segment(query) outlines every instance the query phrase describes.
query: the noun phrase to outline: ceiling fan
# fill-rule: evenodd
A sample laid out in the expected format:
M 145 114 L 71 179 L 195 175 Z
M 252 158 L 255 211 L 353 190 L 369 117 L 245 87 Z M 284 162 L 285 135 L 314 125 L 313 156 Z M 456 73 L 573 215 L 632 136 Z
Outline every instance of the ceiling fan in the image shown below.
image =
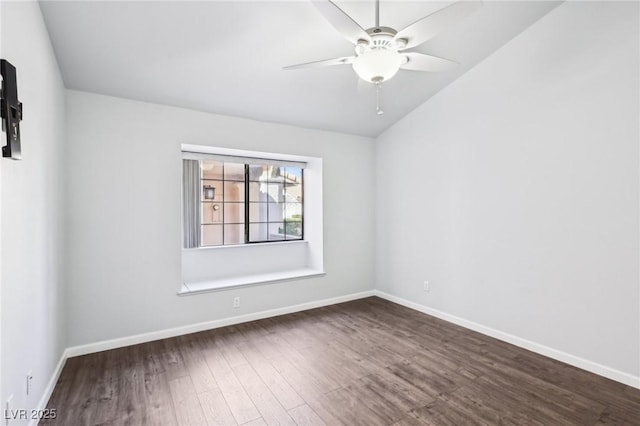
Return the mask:
M 378 99 L 376 111 L 379 115 L 383 113 L 379 103 L 379 92 L 381 83 L 395 76 L 399 69 L 437 72 L 455 68 L 458 64 L 447 59 L 407 50 L 425 42 L 459 20 L 482 7 L 482 0 L 468 1 L 459 1 L 422 18 L 399 31 L 379 24 L 379 0 L 375 0 L 375 26 L 365 30 L 331 0 L 312 0 L 313 4 L 318 10 L 338 31 L 341 35 L 355 45 L 355 55 L 305 63 L 284 67 L 286 70 L 350 64 L 358 76 L 363 80 L 376 85 Z

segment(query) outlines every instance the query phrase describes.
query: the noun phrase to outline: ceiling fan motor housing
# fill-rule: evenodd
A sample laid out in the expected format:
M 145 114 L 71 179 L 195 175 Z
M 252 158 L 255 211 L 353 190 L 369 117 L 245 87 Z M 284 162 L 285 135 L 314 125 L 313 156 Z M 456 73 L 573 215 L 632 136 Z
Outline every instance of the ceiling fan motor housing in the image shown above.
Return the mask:
M 356 45 L 356 53 L 358 53 L 358 47 L 362 47 L 366 49 L 396 49 L 401 47 L 394 42 L 394 38 L 397 33 L 397 31 L 389 27 L 373 27 L 366 30 L 370 38 L 370 40 L 359 39 Z
M 400 66 L 406 62 L 406 58 L 397 51 L 406 45 L 404 38 L 399 44 L 395 37 L 397 31 L 389 27 L 374 27 L 367 30 L 370 40 L 359 39 L 355 47 L 356 57 L 353 62 L 353 67 L 355 71 L 363 80 L 377 84 L 390 79 L 396 74 Z

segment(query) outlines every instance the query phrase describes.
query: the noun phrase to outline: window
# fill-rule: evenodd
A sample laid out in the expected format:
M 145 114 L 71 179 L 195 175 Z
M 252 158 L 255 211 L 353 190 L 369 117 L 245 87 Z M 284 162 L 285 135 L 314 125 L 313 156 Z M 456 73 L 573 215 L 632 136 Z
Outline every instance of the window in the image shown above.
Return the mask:
M 184 247 L 188 248 L 260 243 L 279 241 L 302 240 L 304 235 L 303 208 L 303 180 L 305 163 L 188 152 L 183 152 L 183 225 Z
M 246 285 L 263 284 L 296 278 L 324 275 L 323 224 L 323 158 L 317 157 L 190 144 L 182 144 L 180 161 L 183 174 L 183 249 L 181 255 L 182 282 L 178 294 L 189 295 Z

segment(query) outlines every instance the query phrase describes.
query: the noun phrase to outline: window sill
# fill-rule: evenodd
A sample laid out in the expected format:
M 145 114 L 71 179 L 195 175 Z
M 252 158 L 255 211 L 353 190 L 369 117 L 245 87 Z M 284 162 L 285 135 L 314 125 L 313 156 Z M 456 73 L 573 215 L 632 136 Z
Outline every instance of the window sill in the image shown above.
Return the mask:
M 177 294 L 183 296 L 217 291 L 246 286 L 289 280 L 293 279 L 314 277 L 325 275 L 325 271 L 308 268 L 292 270 L 272 273 L 233 277 L 208 281 L 192 282 L 184 282 Z
M 281 245 L 304 244 L 308 244 L 308 240 L 301 240 L 270 241 L 265 242 L 242 244 L 225 245 L 215 246 L 206 246 L 190 248 L 182 248 L 182 252 L 189 252 L 215 250 L 241 250 L 250 247 L 265 247 Z

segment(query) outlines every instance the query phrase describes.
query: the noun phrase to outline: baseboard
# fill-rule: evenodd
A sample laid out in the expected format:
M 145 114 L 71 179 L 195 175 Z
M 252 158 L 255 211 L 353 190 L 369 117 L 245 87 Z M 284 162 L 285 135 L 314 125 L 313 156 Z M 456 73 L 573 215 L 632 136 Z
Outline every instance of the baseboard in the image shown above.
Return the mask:
M 640 378 L 618 370 L 575 356 L 559 350 L 506 333 L 438 310 L 421 305 L 379 290 L 374 290 L 374 294 L 379 297 L 426 314 L 433 316 L 446 321 L 480 333 L 537 353 L 587 371 L 633 387 L 640 389 Z
M 203 322 L 185 326 L 162 330 L 82 345 L 67 348 L 63 353 L 37 405 L 38 410 L 45 409 L 50 398 L 67 359 L 73 357 L 152 341 L 236 324 L 317 308 L 373 296 L 375 291 L 371 290 L 296 305 L 268 310 L 217 320 Z M 28 426 L 33 426 L 37 425 L 37 420 L 32 420 Z
M 226 318 L 198 323 L 179 327 L 108 340 L 88 344 L 70 347 L 65 351 L 66 357 L 72 357 L 143 343 L 151 341 L 183 335 L 261 319 L 302 311 L 368 297 L 374 296 L 374 290 L 361 292 L 295 305 Z
M 46 387 L 35 409 L 39 412 L 40 411 L 45 409 L 52 394 L 54 390 L 56 384 L 68 357 L 67 350 L 64 350 L 62 354 Z M 34 426 L 38 424 L 39 419 L 31 419 L 28 426 Z
M 498 339 L 599 375 L 619 382 L 640 389 L 640 378 L 558 350 L 452 315 L 392 295 L 379 290 L 372 290 L 285 307 L 262 311 L 243 315 L 141 334 L 87 344 L 67 348 L 63 353 L 45 389 L 36 409 L 44 409 L 49 401 L 65 363 L 68 358 L 147 342 L 252 321 L 336 304 L 373 296 L 377 296 L 387 300 Z

